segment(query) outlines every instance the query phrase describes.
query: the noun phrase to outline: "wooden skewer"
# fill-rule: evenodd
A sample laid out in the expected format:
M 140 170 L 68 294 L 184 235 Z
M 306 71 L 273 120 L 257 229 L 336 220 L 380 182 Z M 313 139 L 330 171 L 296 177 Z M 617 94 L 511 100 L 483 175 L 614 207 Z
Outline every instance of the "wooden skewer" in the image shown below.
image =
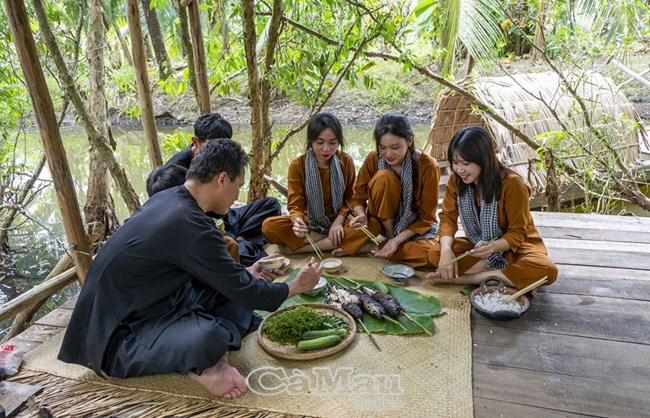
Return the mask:
M 507 304 L 513 301 L 522 295 L 540 286 L 546 282 L 548 276 L 544 276 L 544 277 L 535 282 L 528 286 L 509 296 L 502 302 L 505 304 Z
M 467 251 L 459 256 L 456 257 L 444 263 L 437 268 L 434 272 L 437 272 L 446 267 L 450 265 L 471 254 L 474 249 Z M 482 246 L 488 245 L 496 240 L 501 237 L 496 237 L 491 240 L 484 243 Z
M 309 231 L 305 236 L 308 241 L 314 250 L 316 254 L 321 261 L 323 260 L 323 254 L 319 247 L 316 244 L 313 239 L 309 234 Z M 294 223 L 298 222 L 296 218 L 292 216 L 291 218 Z

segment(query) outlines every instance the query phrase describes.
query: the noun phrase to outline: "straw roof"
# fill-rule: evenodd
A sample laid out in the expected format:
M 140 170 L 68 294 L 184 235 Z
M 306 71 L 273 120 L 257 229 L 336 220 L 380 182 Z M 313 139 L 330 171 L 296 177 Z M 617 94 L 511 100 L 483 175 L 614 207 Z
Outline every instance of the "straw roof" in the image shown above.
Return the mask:
M 577 101 L 564 89 L 557 74 L 548 72 L 506 77 L 487 77 L 476 80 L 468 80 L 462 85 L 512 124 L 542 145 L 551 140 L 558 141 L 567 153 L 574 166 L 582 165 L 581 156 L 602 151 L 604 147 L 594 138 L 587 128 Z M 446 89 L 438 99 L 426 149 L 431 149 L 431 155 L 442 161 L 446 160 L 448 144 L 455 132 L 464 127 L 476 125 L 486 128 L 491 134 L 496 143 L 499 159 L 527 180 L 536 193 L 545 189 L 545 172 L 535 166 L 539 159 L 536 152 L 501 125 L 482 113 L 475 111 L 466 99 L 452 91 Z M 639 157 L 639 134 L 634 126 L 640 119 L 632 105 L 610 80 L 596 73 L 591 72 L 572 79 L 590 114 L 593 125 L 601 129 L 619 152 L 624 162 L 631 164 Z M 553 111 L 557 114 L 574 137 L 563 134 L 564 129 L 554 116 Z M 576 148 L 576 141 L 582 141 L 587 146 Z

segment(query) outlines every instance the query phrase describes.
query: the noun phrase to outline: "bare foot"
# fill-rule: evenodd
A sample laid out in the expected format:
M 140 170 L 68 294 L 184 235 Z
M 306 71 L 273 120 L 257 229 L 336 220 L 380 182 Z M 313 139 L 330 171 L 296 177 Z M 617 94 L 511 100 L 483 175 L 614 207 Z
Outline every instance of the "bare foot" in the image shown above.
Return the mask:
M 333 250 L 332 249 L 331 253 L 333 256 L 338 257 L 348 256 L 348 253 L 342 249 L 341 248 L 337 248 Z
M 439 273 L 437 273 L 431 272 L 433 273 L 428 273 L 425 277 L 428 282 L 432 285 L 449 284 L 453 284 L 455 283 L 453 279 L 447 279 L 440 277 Z
M 188 373 L 189 377 L 196 381 L 204 387 L 211 393 L 216 396 L 231 399 L 241 396 L 246 391 L 247 387 L 245 379 L 237 370 L 229 364 L 224 356 L 220 359 L 218 363 L 211 367 L 204 370 L 202 374 L 198 375 L 192 372 Z

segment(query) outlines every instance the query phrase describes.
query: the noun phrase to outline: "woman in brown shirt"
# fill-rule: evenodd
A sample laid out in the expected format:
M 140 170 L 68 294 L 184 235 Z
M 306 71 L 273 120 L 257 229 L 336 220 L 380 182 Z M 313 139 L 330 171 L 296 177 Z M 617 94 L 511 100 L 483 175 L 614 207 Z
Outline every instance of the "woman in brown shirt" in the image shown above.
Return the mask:
M 547 255 L 547 250 L 534 224 L 529 205 L 530 188 L 519 175 L 502 165 L 497 159 L 492 139 L 484 129 L 474 126 L 465 128 L 457 132 L 450 142 L 448 150 L 448 157 L 453 173 L 448 180 L 440 218 L 439 245 L 434 246 L 429 253 L 430 263 L 434 266 L 440 265 L 469 250 L 474 253 L 435 273 L 426 275 L 434 284 L 448 283 L 459 284 L 479 284 L 486 276 L 498 276 L 511 286 L 522 288 L 548 275 L 547 285 L 557 280 L 558 268 Z M 458 229 L 457 222 L 460 215 L 466 237 L 454 237 Z
M 371 251 L 375 256 L 407 264 L 414 267 L 425 266 L 428 262 L 428 252 L 438 228 L 436 216 L 440 171 L 435 159 L 414 147 L 414 135 L 407 118 L 402 115 L 388 114 L 381 117 L 376 124 L 374 134 L 377 150 L 368 155 L 360 171 L 354 187 L 354 194 L 351 202 L 355 218 L 345 230 L 345 238 L 339 249 L 332 251 L 334 255 L 354 254 Z M 364 233 L 356 228 L 365 224 L 375 235 L 382 233 L 388 240 L 377 249 Z
M 344 226 L 349 209 L 349 201 L 352 195 L 355 178 L 354 163 L 352 157 L 338 149 L 344 145 L 344 141 L 341 124 L 333 114 L 324 112 L 316 115 L 308 125 L 307 134 L 307 149 L 305 153 L 291 162 L 288 173 L 288 209 L 291 216 L 277 216 L 266 219 L 262 226 L 262 231 L 267 241 L 281 246 L 284 253 L 297 253 L 314 251 L 307 242 L 305 237 L 308 232 L 320 249 L 326 251 L 338 247 L 344 238 Z

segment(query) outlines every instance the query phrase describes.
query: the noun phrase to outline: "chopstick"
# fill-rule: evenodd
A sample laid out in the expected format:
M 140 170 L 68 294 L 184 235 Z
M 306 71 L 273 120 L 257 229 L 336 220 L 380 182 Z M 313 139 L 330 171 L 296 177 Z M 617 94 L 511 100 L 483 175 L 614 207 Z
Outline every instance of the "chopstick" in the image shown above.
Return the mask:
M 319 247 L 316 244 L 311 236 L 310 236 L 308 232 L 305 236 L 308 241 L 314 250 L 316 254 L 321 261 L 323 260 L 323 254 Z M 294 223 L 298 221 L 297 220 L 296 218 L 292 216 L 291 218 Z
M 528 286 L 509 296 L 503 300 L 503 304 L 508 304 L 516 299 L 520 296 L 540 286 L 546 282 L 548 277 L 549 276 L 544 276 L 544 277 L 535 282 Z
M 373 235 L 371 231 L 365 226 L 360 226 L 360 228 L 370 239 L 372 241 L 377 245 L 381 244 L 384 241 L 378 236 Z M 350 220 L 354 220 L 355 218 L 352 214 L 348 214 L 348 219 Z
M 467 251 L 459 256 L 456 257 L 444 263 L 437 268 L 434 272 L 437 272 L 446 267 L 469 255 L 472 253 L 473 249 Z M 498 239 L 500 237 L 496 237 L 491 240 L 484 243 L 482 246 L 488 245 Z

